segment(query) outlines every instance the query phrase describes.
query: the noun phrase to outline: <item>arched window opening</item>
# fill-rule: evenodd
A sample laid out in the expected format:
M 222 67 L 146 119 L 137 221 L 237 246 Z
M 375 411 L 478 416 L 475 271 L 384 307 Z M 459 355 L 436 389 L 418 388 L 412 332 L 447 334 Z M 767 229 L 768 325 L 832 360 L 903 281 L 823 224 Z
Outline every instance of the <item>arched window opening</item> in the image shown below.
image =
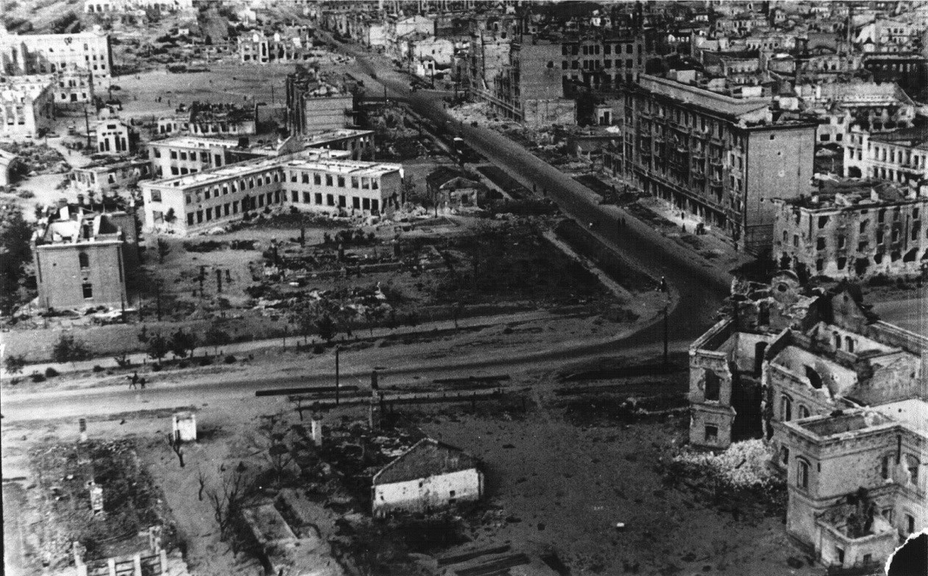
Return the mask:
M 803 458 L 797 458 L 797 471 L 796 484 L 799 488 L 808 489 L 809 485 L 810 465 L 808 461 Z
M 806 376 L 810 382 L 811 386 L 815 389 L 821 389 L 822 385 L 822 380 L 820 375 L 812 368 L 806 365 L 805 368 Z

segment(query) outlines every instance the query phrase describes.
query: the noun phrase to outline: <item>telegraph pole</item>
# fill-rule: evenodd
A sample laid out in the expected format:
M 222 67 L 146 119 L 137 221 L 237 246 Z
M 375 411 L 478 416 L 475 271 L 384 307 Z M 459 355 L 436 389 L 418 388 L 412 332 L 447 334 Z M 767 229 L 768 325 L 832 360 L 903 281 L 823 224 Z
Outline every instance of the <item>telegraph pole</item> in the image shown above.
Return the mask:
M 335 396 L 336 406 L 340 405 L 339 404 L 340 394 L 340 378 L 339 361 L 340 347 L 336 345 L 335 351 L 336 377 Z
M 86 145 L 88 149 L 91 147 L 91 140 L 89 126 L 89 120 L 86 102 L 84 105 L 85 127 L 87 143 Z

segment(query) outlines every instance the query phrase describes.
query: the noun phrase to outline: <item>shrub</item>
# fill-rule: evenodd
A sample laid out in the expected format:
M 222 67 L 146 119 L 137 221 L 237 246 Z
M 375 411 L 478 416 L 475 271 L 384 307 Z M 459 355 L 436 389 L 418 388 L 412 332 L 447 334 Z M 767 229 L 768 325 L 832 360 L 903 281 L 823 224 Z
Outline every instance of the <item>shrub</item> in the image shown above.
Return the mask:
M 53 361 L 61 363 L 73 362 L 90 359 L 91 355 L 90 349 L 83 342 L 68 334 L 62 334 L 54 346 L 52 354 Z
M 152 366 L 152 370 L 153 372 L 157 372 L 161 371 L 162 367 L 161 364 L 153 364 Z
M 104 368 L 102 366 L 98 365 L 94 365 L 92 369 L 93 372 L 96 373 L 103 372 L 104 370 Z
M 225 356 L 224 361 L 227 364 L 232 364 L 236 362 L 236 357 L 233 355 L 229 355 Z
M 35 195 L 32 191 L 28 190 L 23 190 L 19 192 L 18 191 L 17 196 L 22 199 L 31 199 L 35 197 Z
M 42 374 L 36 371 L 31 374 L 30 377 L 33 383 L 38 383 L 46 381 L 46 377 Z
M 189 363 L 186 361 L 182 361 L 178 363 L 178 368 L 184 369 L 188 367 L 189 367 Z
M 324 346 L 321 344 L 315 344 L 313 348 L 313 353 L 316 354 L 322 354 L 324 351 Z
M 45 371 L 45 374 L 46 378 L 51 378 L 55 377 L 59 375 L 58 371 L 51 367 L 47 367 Z
M 213 364 L 213 358 L 209 356 L 204 356 L 199 358 L 198 363 L 200 367 L 208 366 Z

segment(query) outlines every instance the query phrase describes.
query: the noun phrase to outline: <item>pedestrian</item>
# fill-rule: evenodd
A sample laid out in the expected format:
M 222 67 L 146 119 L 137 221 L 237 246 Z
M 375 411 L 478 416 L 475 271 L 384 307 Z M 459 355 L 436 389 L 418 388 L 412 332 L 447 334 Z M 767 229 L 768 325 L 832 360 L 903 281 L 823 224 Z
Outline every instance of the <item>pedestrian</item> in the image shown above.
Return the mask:
M 132 377 L 128 377 L 127 375 L 127 380 L 129 380 L 129 389 L 133 389 L 136 388 L 136 379 L 135 381 Z

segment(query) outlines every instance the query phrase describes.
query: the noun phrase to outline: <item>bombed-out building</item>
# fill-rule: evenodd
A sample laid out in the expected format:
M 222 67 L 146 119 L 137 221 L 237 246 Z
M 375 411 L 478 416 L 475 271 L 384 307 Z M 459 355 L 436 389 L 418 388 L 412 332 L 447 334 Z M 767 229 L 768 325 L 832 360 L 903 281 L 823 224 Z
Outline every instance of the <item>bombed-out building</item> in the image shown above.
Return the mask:
M 731 442 L 752 437 L 764 437 L 771 446 L 772 464 L 787 476 L 789 488 L 787 532 L 815 550 L 816 557 L 826 565 L 847 568 L 880 563 L 891 553 L 899 538 L 926 526 L 925 472 L 920 470 L 926 458 L 925 425 L 928 406 L 927 338 L 878 320 L 861 301 L 859 290 L 844 284 L 829 292 L 804 292 L 795 273 L 781 270 L 768 285 L 736 281 L 732 290 L 730 314 L 699 338 L 690 349 L 691 444 L 711 448 L 727 448 Z
M 926 497 L 928 481 L 925 465 L 928 460 L 928 403 L 921 397 L 892 402 L 873 408 L 853 408 L 782 423 L 778 429 L 788 489 L 787 533 L 814 550 L 816 558 L 830 569 L 882 570 L 884 563 L 904 538 L 928 527 L 928 509 Z
M 836 279 L 866 279 L 876 275 L 895 276 L 915 276 L 923 274 L 928 262 L 928 227 L 925 216 L 928 205 L 928 195 L 885 182 L 870 181 L 836 184 L 824 187 L 819 192 L 797 198 L 772 200 L 777 209 L 774 224 L 774 243 L 773 254 L 782 267 L 789 267 L 805 275 L 820 275 Z
M 179 177 L 142 183 L 145 212 L 145 229 L 154 232 L 167 232 L 183 235 L 199 232 L 240 220 L 250 213 L 270 211 L 287 207 L 333 215 L 358 216 L 389 216 L 405 202 L 402 184 L 403 170 L 401 165 L 350 160 L 350 151 L 307 148 L 297 153 L 267 157 L 209 169 Z
M 300 135 L 315 132 L 354 127 L 354 97 L 336 87 L 321 80 L 315 71 L 297 65 L 296 71 L 286 77 L 286 87 L 287 129 L 291 134 Z
M 33 251 L 39 295 L 37 304 L 44 310 L 103 306 L 120 307 L 128 304 L 129 293 L 128 286 L 139 264 L 138 239 L 134 216 L 125 212 L 97 213 L 86 211 L 79 207 L 62 206 L 46 225 L 39 229 L 33 239 Z

